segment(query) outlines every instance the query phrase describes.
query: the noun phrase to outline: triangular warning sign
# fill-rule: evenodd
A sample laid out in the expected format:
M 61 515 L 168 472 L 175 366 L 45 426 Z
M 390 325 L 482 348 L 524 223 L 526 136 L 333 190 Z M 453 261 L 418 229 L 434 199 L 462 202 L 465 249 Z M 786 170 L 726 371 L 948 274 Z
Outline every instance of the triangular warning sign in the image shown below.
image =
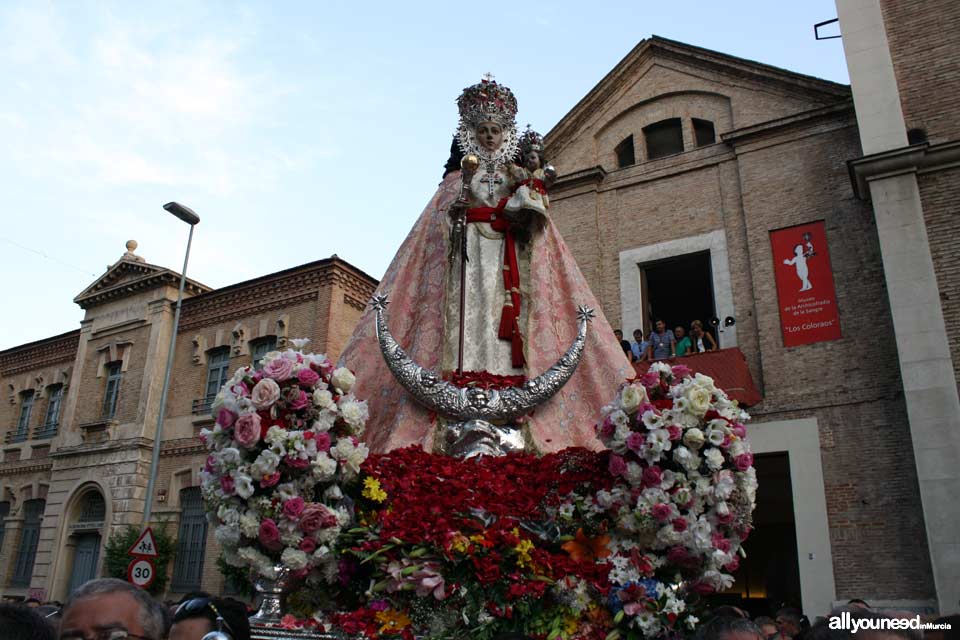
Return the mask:
M 139 537 L 132 547 L 128 551 L 128 555 L 143 557 L 158 557 L 157 546 L 151 528 L 147 527 Z

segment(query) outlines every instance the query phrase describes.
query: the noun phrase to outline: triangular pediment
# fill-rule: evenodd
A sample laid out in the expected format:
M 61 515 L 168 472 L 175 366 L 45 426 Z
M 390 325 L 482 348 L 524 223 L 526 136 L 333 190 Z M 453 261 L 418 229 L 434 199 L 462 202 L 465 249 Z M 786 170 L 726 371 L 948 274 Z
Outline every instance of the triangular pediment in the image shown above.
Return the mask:
M 625 109 L 639 101 L 674 92 L 724 92 L 724 87 L 735 85 L 754 90 L 767 101 L 772 96 L 781 102 L 780 108 L 797 112 L 834 104 L 851 99 L 849 86 L 805 75 L 652 35 L 638 44 L 549 131 L 545 140 L 551 158 L 586 132 L 599 130 Z M 714 78 L 716 89 L 704 87 L 710 82 L 705 78 Z M 784 113 L 771 113 L 768 119 L 783 117 Z M 744 122 L 736 126 L 753 125 L 757 122 Z
M 74 302 L 85 309 L 109 300 L 138 294 L 146 290 L 168 285 L 179 286 L 180 274 L 167 268 L 150 264 L 140 260 L 125 257 L 110 266 L 106 272 L 74 298 Z M 193 295 L 210 291 L 209 287 L 187 278 L 186 291 Z

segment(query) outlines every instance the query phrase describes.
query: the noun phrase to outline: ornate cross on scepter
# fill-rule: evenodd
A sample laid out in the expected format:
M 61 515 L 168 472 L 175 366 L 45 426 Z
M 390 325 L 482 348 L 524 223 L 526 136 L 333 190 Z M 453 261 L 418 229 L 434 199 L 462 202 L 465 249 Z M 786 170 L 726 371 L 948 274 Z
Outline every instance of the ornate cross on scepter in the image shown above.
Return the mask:
M 494 76 L 491 72 L 487 71 L 489 72 L 484 73 L 482 77 L 484 81 L 488 82 L 492 82 L 494 80 Z

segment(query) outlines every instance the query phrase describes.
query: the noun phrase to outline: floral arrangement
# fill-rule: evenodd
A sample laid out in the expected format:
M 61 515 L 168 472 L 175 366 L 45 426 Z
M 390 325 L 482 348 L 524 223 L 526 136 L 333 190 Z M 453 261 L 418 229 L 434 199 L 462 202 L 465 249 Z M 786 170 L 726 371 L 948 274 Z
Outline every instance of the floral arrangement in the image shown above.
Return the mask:
M 748 417 L 707 377 L 658 362 L 642 378 L 621 384 L 614 401 L 604 408 L 596 431 L 609 450 L 597 453 L 575 448 L 537 458 L 526 454 L 464 460 L 428 454 L 415 447 L 370 457 L 361 469 L 362 483 L 354 486 L 359 522 L 338 539 L 340 611 L 331 621 L 345 632 L 370 637 L 491 638 L 501 632 L 516 631 L 544 638 L 667 638 L 691 632 L 698 621 L 694 605 L 701 595 L 731 586 L 741 543 L 749 533 L 757 483 L 743 421 Z
M 343 493 L 356 479 L 369 450 L 359 440 L 368 417 L 367 405 L 351 393 L 355 378 L 347 368 L 336 368 L 326 356 L 302 352 L 306 340 L 293 340 L 294 348 L 265 354 L 258 371 L 248 366 L 238 369 L 211 404 L 216 424 L 199 435 L 210 452 L 201 473 L 201 492 L 226 563 L 252 569 L 253 574 L 276 580 L 278 563 L 290 569 L 294 577 L 334 582 L 337 575 L 337 557 L 331 552 L 344 527 L 352 521 L 352 508 Z

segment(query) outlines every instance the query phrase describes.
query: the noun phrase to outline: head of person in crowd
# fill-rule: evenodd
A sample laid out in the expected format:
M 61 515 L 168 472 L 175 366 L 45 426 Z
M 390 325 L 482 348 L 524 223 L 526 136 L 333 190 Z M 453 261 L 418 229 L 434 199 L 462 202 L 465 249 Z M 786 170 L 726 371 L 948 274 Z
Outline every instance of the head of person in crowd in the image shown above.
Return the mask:
M 802 629 L 803 613 L 799 609 L 791 607 L 785 607 L 777 611 L 775 620 L 781 636 L 789 640 L 797 637 L 800 633 Z
M 633 332 L 633 337 L 635 342 L 639 344 L 644 341 L 643 331 L 640 329 L 635 329 Z
M 773 618 L 766 616 L 761 616 L 754 619 L 754 621 L 760 629 L 762 634 L 766 640 L 779 640 L 779 630 L 775 620 Z
M 55 640 L 56 634 L 54 626 L 40 614 L 36 608 L 25 607 L 21 604 L 3 603 L 0 607 L 0 636 L 6 640 Z
M 869 604 L 864 600 L 855 598 L 848 601 L 847 607 L 852 608 L 866 609 L 870 609 Z
M 686 330 L 682 325 L 678 325 L 674 330 L 674 335 L 678 341 L 682 340 L 686 334 Z
M 173 616 L 173 623 L 169 635 L 169 640 L 226 640 L 228 636 L 234 640 L 250 640 L 250 628 L 246 608 L 240 601 L 224 598 L 216 598 L 205 594 L 182 601 Z
M 614 334 L 618 341 L 622 341 L 623 339 L 623 334 L 621 330 L 619 329 L 614 329 Z
M 763 640 L 762 633 L 755 623 L 748 619 L 739 615 L 722 615 L 713 617 L 699 628 L 696 634 L 696 640 Z
M 39 599 L 33 598 L 27 598 L 24 603 L 28 608 L 36 608 L 42 605 Z
M 142 589 L 122 580 L 111 578 L 99 578 L 83 584 L 71 594 L 63 609 L 59 640 L 86 640 L 95 639 L 126 640 L 165 640 L 167 631 L 163 607 Z
M 720 605 L 710 610 L 709 614 L 709 618 L 722 617 L 734 617 L 749 618 L 749 615 L 743 610 L 737 607 L 730 605 Z
M 661 334 L 665 333 L 666 326 L 663 320 L 658 318 L 655 321 L 654 325 L 656 333 Z

